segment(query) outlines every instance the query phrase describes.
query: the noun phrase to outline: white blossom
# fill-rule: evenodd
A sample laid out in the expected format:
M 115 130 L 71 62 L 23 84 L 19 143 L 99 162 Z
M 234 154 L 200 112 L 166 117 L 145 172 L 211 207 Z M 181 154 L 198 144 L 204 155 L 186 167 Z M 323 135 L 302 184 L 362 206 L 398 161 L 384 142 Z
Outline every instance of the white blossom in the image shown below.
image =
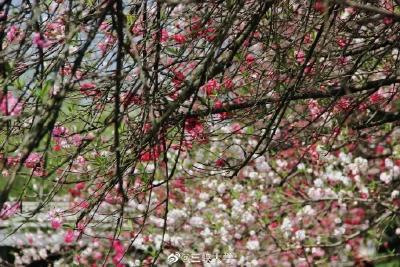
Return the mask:
M 300 241 L 303 241 L 306 237 L 306 235 L 305 230 L 297 230 L 295 233 L 295 238 Z
M 392 176 L 389 172 L 384 172 L 380 174 L 380 180 L 385 183 L 388 184 L 392 181 L 393 177 Z
M 252 251 L 256 251 L 260 249 L 260 245 L 258 240 L 256 239 L 252 240 L 250 240 L 246 243 L 246 247 L 247 249 Z

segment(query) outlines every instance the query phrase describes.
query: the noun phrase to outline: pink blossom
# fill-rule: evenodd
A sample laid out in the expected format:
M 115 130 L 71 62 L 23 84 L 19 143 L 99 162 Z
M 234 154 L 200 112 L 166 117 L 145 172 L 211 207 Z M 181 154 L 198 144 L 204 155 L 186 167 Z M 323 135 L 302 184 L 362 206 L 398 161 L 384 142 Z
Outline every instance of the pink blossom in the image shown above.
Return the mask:
M 47 172 L 42 168 L 44 167 L 39 167 L 41 166 L 34 168 L 32 174 L 34 176 L 39 177 L 43 177 L 47 175 Z
M 17 213 L 17 212 L 20 208 L 21 204 L 18 202 L 10 203 L 12 202 L 5 202 L 3 206 L 2 210 L 0 210 L 0 220 L 4 220 L 7 219 Z
M 323 112 L 323 109 L 316 100 L 312 99 L 308 101 L 308 108 L 312 117 L 313 121 L 314 120 Z
M 81 85 L 81 89 L 92 89 L 96 88 L 96 85 L 94 83 L 88 82 L 86 83 L 82 83 Z
M 337 103 L 335 108 L 339 109 L 340 110 L 346 110 L 350 107 L 351 103 L 349 99 L 347 98 L 341 98 Z
M 108 31 L 108 30 L 110 27 L 109 23 L 104 21 L 103 21 L 100 26 L 99 29 L 102 31 Z
M 314 5 L 314 9 L 318 12 L 320 13 L 324 13 L 326 9 L 326 7 L 325 3 L 321 0 L 317 0 Z
M 221 100 L 217 100 L 216 102 L 215 100 L 214 107 L 214 108 L 219 109 L 221 109 L 223 106 L 223 102 Z
M 4 114 L 6 116 L 10 115 L 11 116 L 17 116 L 21 114 L 22 110 L 22 103 L 17 101 L 19 100 L 15 97 L 14 97 L 13 93 L 9 91 L 6 96 L 1 96 L 1 92 L 0 95 L 0 112 Z
M 55 126 L 52 132 L 52 135 L 55 137 L 61 137 L 65 135 L 68 131 L 64 126 Z
M 143 104 L 143 100 L 141 96 L 136 94 L 134 94 L 130 92 L 123 94 L 122 97 L 121 102 L 123 103 L 125 107 L 127 107 L 132 104 L 135 105 L 141 105 Z
M 179 177 L 181 178 L 178 178 L 172 182 L 173 187 L 178 189 L 183 192 L 187 192 L 189 191 L 186 186 L 185 183 L 185 181 L 183 177 Z
M 367 103 L 363 102 L 364 103 L 360 103 L 358 107 L 358 110 L 362 111 L 366 111 L 368 107 Z
M 181 44 L 185 43 L 186 41 L 186 37 L 184 35 L 180 34 L 175 34 L 173 35 L 173 39 L 174 39 L 176 43 Z
M 18 156 L 10 156 L 8 157 L 7 158 L 7 165 L 10 166 L 15 166 L 19 163 L 20 159 L 20 157 Z
M 325 251 L 322 249 L 317 247 L 312 249 L 312 253 L 314 257 L 323 257 L 325 255 Z
M 75 187 L 77 190 L 81 190 L 85 188 L 85 182 L 80 182 L 76 184 Z
M 19 29 L 14 25 L 12 25 L 7 33 L 7 39 L 9 42 L 13 42 L 16 38 L 19 32 Z
M 145 162 L 152 161 L 159 158 L 161 154 L 162 150 L 160 147 L 161 146 L 155 146 L 151 148 L 150 149 L 143 152 L 140 157 L 140 160 Z
M 145 133 L 149 133 L 152 128 L 152 124 L 150 123 L 145 123 L 143 127 L 143 132 Z
M 107 44 L 103 42 L 102 42 L 98 44 L 98 46 L 103 56 L 107 51 Z
M 233 83 L 232 79 L 228 78 L 226 79 L 225 79 L 223 84 L 226 89 L 229 90 L 230 90 L 234 87 L 234 83 Z
M 167 30 L 166 29 L 162 29 L 161 32 L 161 37 L 160 41 L 163 42 L 167 42 L 169 38 L 169 35 Z
M 345 39 L 343 38 L 339 38 L 337 41 L 338 46 L 341 48 L 342 48 L 346 47 L 347 43 Z
M 76 197 L 80 196 L 81 193 L 79 189 L 78 191 L 75 187 L 73 188 L 68 189 L 68 191 L 71 195 L 72 197 Z
M 309 33 L 305 35 L 304 38 L 304 43 L 307 44 L 311 43 L 312 41 L 312 37 L 310 33 Z
M 97 251 L 96 250 L 93 254 L 93 258 L 97 260 L 98 260 L 102 259 L 103 255 L 101 252 Z
M 389 25 L 393 23 L 393 18 L 389 17 L 384 17 L 383 21 L 385 25 Z
M 206 37 L 207 41 L 212 42 L 216 37 L 216 29 L 212 27 L 210 27 L 206 29 L 205 32 Z
M 105 42 L 108 46 L 112 46 L 116 41 L 116 37 L 115 36 L 111 34 L 107 34 L 106 37 Z
M 62 219 L 59 217 L 55 217 L 51 219 L 51 227 L 56 230 L 60 228 L 62 224 Z
M 132 34 L 137 35 L 135 36 L 143 34 L 144 31 L 142 26 L 139 22 L 138 24 L 136 24 L 133 26 L 131 30 Z
M 200 135 L 204 132 L 204 128 L 202 123 L 200 122 L 198 118 L 188 118 L 185 122 L 185 129 L 192 137 L 196 137 Z
M 79 147 L 82 143 L 83 138 L 82 137 L 80 134 L 74 134 L 71 138 L 72 145 L 73 143 L 74 145 Z
M 106 53 L 109 48 L 111 48 L 116 41 L 116 37 L 110 34 L 107 34 L 105 40 L 102 42 L 98 43 L 98 46 L 103 56 Z
M 347 224 L 353 225 L 357 225 L 361 224 L 366 214 L 365 210 L 362 208 L 354 208 L 350 210 L 349 211 L 348 218 L 347 218 L 343 221 Z
M 211 81 L 210 79 L 204 87 L 203 87 L 206 94 L 208 95 L 212 95 L 215 91 L 215 90 L 219 89 L 220 85 L 219 84 L 215 79 L 211 79 Z
M 72 71 L 72 70 L 71 66 L 67 66 L 69 65 L 61 67 L 59 73 L 61 74 L 59 75 L 66 76 L 71 75 Z
M 64 38 L 65 24 L 63 20 L 61 19 L 59 19 L 55 21 L 48 24 L 46 28 L 45 36 L 50 39 L 57 40 L 63 40 Z
M 255 58 L 254 55 L 250 54 L 249 54 L 246 56 L 246 60 L 247 64 L 251 64 L 255 62 Z
M 382 102 L 383 96 L 378 92 L 376 92 L 370 96 L 369 99 L 371 103 L 372 104 L 376 104 L 380 102 L 381 100 Z
M 119 240 L 114 240 L 112 246 L 115 252 L 118 253 L 122 253 L 124 252 L 124 248 L 122 244 Z
M 26 168 L 34 168 L 39 167 L 42 157 L 43 156 L 38 153 L 34 152 L 32 152 L 28 157 L 25 162 L 24 164 Z
M 305 53 L 301 50 L 297 50 L 299 51 L 295 51 L 294 55 L 297 62 L 302 64 L 303 62 L 304 64 L 305 58 Z
M 222 101 L 218 100 L 214 103 L 214 108 L 218 109 L 222 109 L 224 106 Z M 218 113 L 218 115 L 219 119 L 224 120 L 228 118 L 228 112 L 222 112 Z
M 242 128 L 240 124 L 239 123 L 236 123 L 232 124 L 231 128 L 233 133 L 239 133 L 241 132 L 241 128 Z
M 347 57 L 341 56 L 343 57 L 339 57 L 338 60 L 339 64 L 344 65 L 346 65 L 349 61 L 349 57 Z
M 94 83 L 90 82 L 85 82 L 80 85 L 80 92 L 85 95 L 90 96 L 94 96 L 98 94 L 100 92 L 96 89 L 96 85 Z
M 312 74 L 312 73 L 314 70 L 312 66 L 306 66 L 304 70 L 304 73 L 307 74 Z
M 32 39 L 33 44 L 37 46 L 38 48 L 42 48 L 42 49 L 47 47 L 51 45 L 50 44 L 40 33 L 36 32 L 33 35 L 33 41 Z
M 79 156 L 75 159 L 74 164 L 83 165 L 86 163 L 86 159 L 82 156 Z M 78 186 L 81 187 L 81 185 Z
M 180 71 L 176 71 L 175 73 L 174 71 L 174 75 L 175 75 L 173 79 L 172 80 L 172 81 L 175 86 L 175 87 L 179 87 L 185 79 L 185 78 L 184 74 Z
M 70 229 L 68 229 L 64 237 L 64 242 L 68 244 L 72 243 L 75 239 L 75 235 L 74 230 Z

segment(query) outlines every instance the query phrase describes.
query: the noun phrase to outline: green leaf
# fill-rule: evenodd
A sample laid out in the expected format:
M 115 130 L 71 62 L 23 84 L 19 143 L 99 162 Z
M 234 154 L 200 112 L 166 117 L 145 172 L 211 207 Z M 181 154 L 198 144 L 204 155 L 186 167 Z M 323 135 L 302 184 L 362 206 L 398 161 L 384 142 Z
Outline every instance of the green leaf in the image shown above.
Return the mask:
M 254 127 L 250 126 L 248 126 L 246 130 L 246 133 L 250 135 L 254 134 Z
M 25 82 L 21 79 L 19 78 L 15 80 L 14 83 L 14 87 L 19 90 L 22 90 L 24 88 L 25 84 Z
M 394 259 L 392 259 L 386 262 L 379 263 L 374 266 L 381 267 L 400 267 L 400 259 L 396 258 Z
M 126 16 L 127 22 L 128 25 L 130 26 L 134 24 L 136 20 L 137 19 L 135 15 L 130 14 Z
M 53 85 L 54 81 L 52 80 L 47 80 L 44 84 L 40 91 L 39 92 L 38 96 L 42 102 L 46 102 L 44 101 L 47 100 L 49 92 Z
M 178 51 L 179 52 L 176 48 L 169 47 L 166 47 L 167 52 L 168 52 L 174 55 L 178 55 Z

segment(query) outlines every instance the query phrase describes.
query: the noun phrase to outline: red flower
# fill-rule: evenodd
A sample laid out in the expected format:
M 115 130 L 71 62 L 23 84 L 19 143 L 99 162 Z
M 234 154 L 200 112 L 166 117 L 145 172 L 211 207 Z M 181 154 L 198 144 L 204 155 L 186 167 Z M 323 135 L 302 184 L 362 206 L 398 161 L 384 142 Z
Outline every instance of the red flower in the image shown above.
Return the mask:
M 70 194 L 74 197 L 76 197 L 80 196 L 80 192 L 81 194 L 80 190 L 79 190 L 75 188 L 71 188 L 68 190 Z
M 7 165 L 10 166 L 16 166 L 17 162 L 18 164 L 20 160 L 20 157 L 16 156 L 9 156 L 7 159 Z
M 155 160 L 159 158 L 162 152 L 162 150 L 161 146 L 157 145 L 159 146 L 155 146 L 146 151 L 141 154 L 140 159 L 142 161 L 146 162 Z
M 180 71 L 176 71 L 175 73 L 174 71 L 174 75 L 175 75 L 173 79 L 172 80 L 172 81 L 175 86 L 175 87 L 179 87 L 185 79 L 185 78 L 184 74 Z
M 194 137 L 198 137 L 203 134 L 204 130 L 203 124 L 200 122 L 198 118 L 188 118 L 185 122 L 185 129 L 190 135 Z
M 246 60 L 247 64 L 251 64 L 255 62 L 255 58 L 254 55 L 250 54 L 249 54 L 246 56 Z
M 85 182 L 79 182 L 79 183 L 75 185 L 75 187 L 77 190 L 81 190 L 85 188 Z
M 314 9 L 318 12 L 320 13 L 324 13 L 326 9 L 326 6 L 324 2 L 319 0 L 317 0 L 314 5 Z
M 234 83 L 233 82 L 230 78 L 226 78 L 224 81 L 223 86 L 224 84 L 225 89 L 230 90 L 234 87 Z
M 186 41 L 186 37 L 184 35 L 180 34 L 175 34 L 173 35 L 173 39 L 174 39 L 176 43 L 181 44 L 185 43 Z
M 134 93 L 127 92 L 122 98 L 123 105 L 126 107 L 132 104 L 137 105 L 141 105 L 143 104 L 143 100 L 141 96 L 133 94 Z
M 340 48 L 344 48 L 347 44 L 346 40 L 342 38 L 341 38 L 337 40 L 337 44 L 338 44 Z
M 173 181 L 172 185 L 176 188 L 183 192 L 188 192 L 188 189 L 186 187 L 184 178 L 181 177 Z
M 80 88 L 80 92 L 85 95 L 88 96 L 95 96 L 100 92 L 96 89 L 96 85 L 95 84 L 90 82 L 86 82 L 86 83 L 81 84 Z
M 349 99 L 347 98 L 341 98 L 337 103 L 337 108 L 341 110 L 346 110 L 350 107 L 350 103 L 351 104 Z
M 215 90 L 217 90 L 220 86 L 218 82 L 214 79 L 212 79 L 207 82 L 207 83 L 203 88 L 203 89 L 207 95 L 211 95 L 214 94 Z
M 389 25 L 393 23 L 393 18 L 389 17 L 385 17 L 383 20 L 383 21 L 385 25 Z
M 354 225 L 360 225 L 365 217 L 365 210 L 362 208 L 354 208 L 349 211 L 348 216 L 345 220 L 345 223 L 347 224 Z
M 338 60 L 339 64 L 344 65 L 345 65 L 349 62 L 349 58 L 345 57 L 341 56 L 343 57 L 339 57 Z
M 220 158 L 215 161 L 215 165 L 218 167 L 224 167 L 226 163 L 224 159 Z
M 372 104 L 376 104 L 380 102 L 383 98 L 381 94 L 377 92 L 376 92 L 370 96 L 369 99 L 371 103 Z

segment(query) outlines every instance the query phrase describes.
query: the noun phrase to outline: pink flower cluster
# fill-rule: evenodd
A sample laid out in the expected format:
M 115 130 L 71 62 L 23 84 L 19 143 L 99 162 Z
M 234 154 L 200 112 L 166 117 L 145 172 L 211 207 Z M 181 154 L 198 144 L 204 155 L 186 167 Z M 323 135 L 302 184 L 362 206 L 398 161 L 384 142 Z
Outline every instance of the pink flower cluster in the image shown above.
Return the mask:
M 2 95 L 0 92 L 0 111 L 3 115 L 8 116 L 17 116 L 21 114 L 23 106 L 21 102 L 14 96 L 12 92 L 8 91 L 6 95 Z
M 35 45 L 39 48 L 44 49 L 42 48 L 46 48 L 50 46 L 50 44 L 47 39 L 43 37 L 41 33 L 37 32 L 36 31 L 33 35 L 32 41 L 34 45 Z
M 9 218 L 15 214 L 17 213 L 21 206 L 21 203 L 19 202 L 10 203 L 12 202 L 7 202 L 5 203 L 4 203 L 3 207 L 0 211 L 0 220 L 5 220 Z

